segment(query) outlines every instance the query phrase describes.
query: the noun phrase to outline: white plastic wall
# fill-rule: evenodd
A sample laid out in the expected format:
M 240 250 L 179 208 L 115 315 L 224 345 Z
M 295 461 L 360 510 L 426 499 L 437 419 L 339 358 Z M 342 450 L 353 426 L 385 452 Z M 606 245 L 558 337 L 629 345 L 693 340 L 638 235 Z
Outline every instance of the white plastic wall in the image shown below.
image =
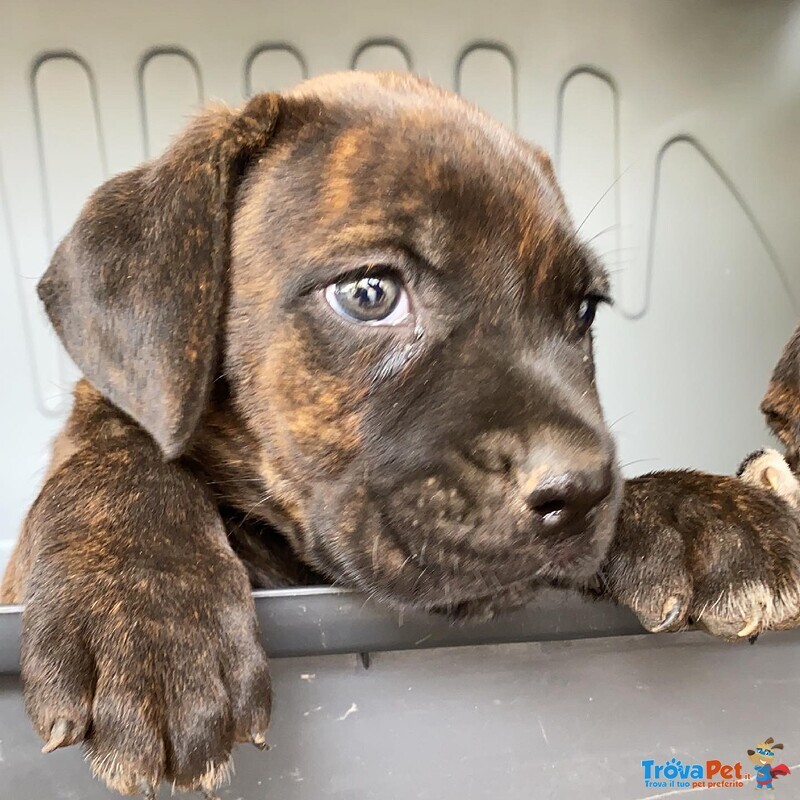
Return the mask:
M 596 338 L 602 394 L 628 474 L 681 465 L 730 472 L 747 452 L 768 439 L 757 407 L 773 363 L 800 316 L 800 102 L 800 5 L 782 0 L 739 2 L 716 0 L 406 0 L 402 3 L 370 0 L 170 0 L 0 0 L 0 367 L 0 565 L 41 482 L 49 442 L 64 417 L 75 372 L 43 319 L 35 294 L 36 280 L 91 189 L 105 178 L 161 150 L 196 104 L 215 97 L 237 104 L 250 92 L 289 86 L 305 76 L 349 67 L 413 69 L 457 90 L 551 150 L 576 220 L 613 272 L 617 307 L 602 314 Z

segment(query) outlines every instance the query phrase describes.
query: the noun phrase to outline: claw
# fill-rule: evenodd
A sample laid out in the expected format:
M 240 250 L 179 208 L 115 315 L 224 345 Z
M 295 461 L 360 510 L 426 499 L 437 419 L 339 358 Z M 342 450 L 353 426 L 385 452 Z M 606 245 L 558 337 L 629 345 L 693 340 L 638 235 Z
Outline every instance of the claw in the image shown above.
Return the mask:
M 761 623 L 760 615 L 756 617 L 748 622 L 737 634 L 738 637 L 743 638 L 751 638 L 755 632 L 756 633 Z
M 257 748 L 262 751 L 268 751 L 271 745 L 267 744 L 265 734 L 261 733 L 253 734 L 251 741 L 253 745 Z
M 610 587 L 606 576 L 603 570 L 599 570 L 595 574 L 588 579 L 582 588 L 583 591 L 593 597 L 599 598 L 610 594 Z
M 662 619 L 660 623 L 650 629 L 651 632 L 656 633 L 663 631 L 672 625 L 678 618 L 682 610 L 682 605 L 678 597 L 672 595 L 664 604 L 662 611 Z
M 60 719 L 51 727 L 50 737 L 46 744 L 42 747 L 42 753 L 49 753 L 63 746 L 70 744 L 70 740 L 74 727 L 71 721 L 64 719 Z
M 201 790 L 202 795 L 205 800 L 220 800 L 219 796 L 215 793 L 213 791 L 204 789 L 205 790 Z

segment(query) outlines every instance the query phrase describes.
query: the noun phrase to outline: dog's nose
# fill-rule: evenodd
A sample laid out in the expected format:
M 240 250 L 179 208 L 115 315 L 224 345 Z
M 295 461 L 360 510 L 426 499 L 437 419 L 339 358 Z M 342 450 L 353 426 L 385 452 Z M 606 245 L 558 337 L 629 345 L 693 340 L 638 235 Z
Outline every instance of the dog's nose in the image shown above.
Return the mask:
M 613 442 L 605 435 L 586 426 L 572 425 L 568 427 L 553 426 L 521 434 L 507 430 L 484 434 L 467 452 L 467 460 L 484 470 L 513 480 L 511 488 L 532 512 L 536 529 L 544 534 L 558 536 L 579 533 L 590 523 L 593 510 L 610 496 L 616 485 L 617 478 Z
M 527 473 L 519 483 L 525 501 L 541 526 L 542 530 L 555 535 L 580 531 L 585 524 L 591 511 L 609 496 L 613 483 L 613 472 L 610 462 L 596 466 L 580 469 L 562 470 L 541 466 Z

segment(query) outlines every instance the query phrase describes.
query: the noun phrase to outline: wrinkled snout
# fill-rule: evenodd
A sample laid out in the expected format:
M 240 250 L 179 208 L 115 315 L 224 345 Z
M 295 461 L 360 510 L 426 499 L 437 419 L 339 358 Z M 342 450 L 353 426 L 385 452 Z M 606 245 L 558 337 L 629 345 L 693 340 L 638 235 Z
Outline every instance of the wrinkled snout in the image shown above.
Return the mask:
M 482 437 L 471 454 L 471 461 L 489 473 L 503 472 L 509 483 L 507 491 L 516 495 L 517 501 L 529 511 L 532 530 L 542 536 L 557 539 L 580 533 L 591 527 L 595 509 L 609 499 L 617 480 L 613 443 L 603 430 L 595 431 L 585 424 L 575 423 L 570 426 L 535 426 L 526 430 L 496 432 Z

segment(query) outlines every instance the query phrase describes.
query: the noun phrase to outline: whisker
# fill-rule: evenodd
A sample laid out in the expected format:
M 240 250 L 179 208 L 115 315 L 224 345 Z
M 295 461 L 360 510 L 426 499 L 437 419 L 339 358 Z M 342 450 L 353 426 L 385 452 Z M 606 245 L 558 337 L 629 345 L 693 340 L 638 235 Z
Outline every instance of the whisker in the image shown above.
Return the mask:
M 264 504 L 268 502 L 272 498 L 271 494 L 267 493 L 247 511 L 246 515 L 243 519 L 241 524 L 244 524 L 250 517 L 255 509 Z
M 587 245 L 591 244 L 594 241 L 601 236 L 614 230 L 621 226 L 617 223 L 609 226 L 603 229 L 588 239 L 585 243 Z
M 650 462 L 656 462 L 660 460 L 659 458 L 643 458 L 630 461 L 620 465 L 620 469 L 624 469 L 628 467 L 632 466 L 636 464 Z
M 576 230 L 576 234 L 579 233 L 583 226 L 588 220 L 600 204 L 625 175 L 631 170 L 634 165 L 633 162 L 627 167 L 619 173 L 610 186 L 606 189 L 584 218 Z
M 609 430 L 613 429 L 615 425 L 634 414 L 636 412 L 632 411 L 624 414 L 619 417 L 612 422 L 608 426 Z
M 642 249 L 637 245 L 630 245 L 628 246 L 618 246 L 605 251 L 603 253 L 597 254 L 597 258 L 602 261 L 604 261 L 611 256 L 626 253 L 630 253 Z
M 214 481 L 210 481 L 206 482 L 206 485 L 226 485 L 230 484 L 251 483 L 263 483 L 263 479 L 258 477 L 252 478 L 245 478 L 225 480 Z

